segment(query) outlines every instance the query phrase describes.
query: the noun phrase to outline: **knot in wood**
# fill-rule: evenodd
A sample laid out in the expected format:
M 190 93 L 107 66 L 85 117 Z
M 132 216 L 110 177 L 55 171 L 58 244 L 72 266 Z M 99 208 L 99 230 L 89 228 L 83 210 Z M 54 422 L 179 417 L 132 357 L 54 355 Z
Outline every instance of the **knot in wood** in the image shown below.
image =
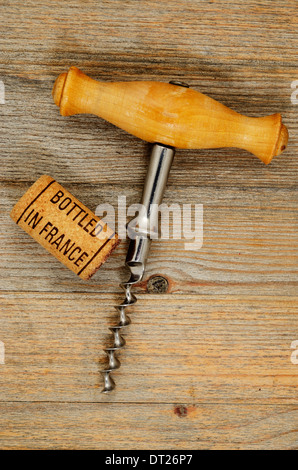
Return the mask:
M 147 285 L 147 292 L 150 293 L 161 293 L 159 294 L 166 293 L 168 290 L 169 284 L 167 279 L 165 277 L 158 275 L 154 276 L 153 276 L 148 280 Z

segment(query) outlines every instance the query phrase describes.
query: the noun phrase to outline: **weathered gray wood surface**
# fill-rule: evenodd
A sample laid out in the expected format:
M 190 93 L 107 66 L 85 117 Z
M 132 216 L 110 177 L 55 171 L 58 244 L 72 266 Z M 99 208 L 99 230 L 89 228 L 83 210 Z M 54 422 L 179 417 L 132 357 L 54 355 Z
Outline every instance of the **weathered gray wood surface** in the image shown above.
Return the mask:
M 100 448 L 104 449 L 298 448 L 297 411 L 298 365 L 291 364 L 291 343 L 298 339 L 297 294 L 297 106 L 291 102 L 291 82 L 297 79 L 297 5 L 295 1 L 170 1 L 52 1 L 22 2 L 16 0 L 1 2 L 0 77 L 5 86 L 5 104 L 0 106 L 1 193 L 0 198 L 1 243 L 0 248 L 0 340 L 6 344 L 6 364 L 0 364 L 0 448 Z M 100 395 L 100 371 L 104 360 L 102 349 L 108 342 L 108 328 L 116 317 L 112 306 L 122 299 L 117 283 L 125 279 L 124 258 L 128 242 L 124 242 L 89 283 L 77 279 L 16 226 L 8 217 L 13 204 L 40 175 L 49 173 L 90 208 L 104 201 L 115 205 L 119 194 L 126 195 L 128 205 L 140 199 L 150 146 L 93 116 L 61 117 L 50 96 L 54 78 L 73 64 L 99 80 L 182 80 L 243 114 L 254 116 L 281 112 L 290 134 L 288 150 L 267 166 L 246 153 L 230 149 L 191 151 L 177 151 L 164 202 L 204 204 L 204 245 L 200 251 L 184 251 L 185 240 L 156 241 L 153 245 L 144 281 L 136 290 L 139 296 L 127 335 L 128 347 L 121 354 L 123 366 L 116 376 L 118 387 L 114 395 Z M 168 294 L 148 294 L 147 280 L 158 273 L 169 280 Z
M 78 404 L 64 403 L 1 403 L 0 408 L 2 420 L 6 430 L 4 434 L 8 449 L 24 448 L 37 449 L 51 448 L 56 449 L 72 449 L 77 446 L 83 449 L 137 449 L 195 449 L 206 448 L 215 450 L 224 448 L 243 449 L 285 449 L 297 447 L 297 407 L 281 405 L 277 406 L 239 405 L 182 405 L 160 404 L 156 403 L 135 405 L 128 403 L 123 406 L 112 404 L 106 405 L 99 403 Z
M 109 295 L 90 293 L 6 293 L 1 298 L 2 309 L 1 330 L 6 345 L 7 363 L 1 370 L 1 399 L 16 401 L 67 401 L 136 403 L 147 402 L 167 403 L 171 401 L 200 403 L 211 402 L 288 403 L 295 404 L 297 399 L 297 367 L 290 362 L 292 336 L 296 312 L 297 298 L 293 297 L 246 296 L 164 295 L 157 294 L 139 295 L 139 302 L 134 306 L 133 325 L 127 336 L 129 347 L 122 353 L 123 367 L 117 374 L 118 387 L 113 395 L 102 395 L 99 371 L 103 366 L 105 358 L 101 347 L 108 339 L 107 325 L 115 318 L 111 305 L 121 299 L 121 295 Z

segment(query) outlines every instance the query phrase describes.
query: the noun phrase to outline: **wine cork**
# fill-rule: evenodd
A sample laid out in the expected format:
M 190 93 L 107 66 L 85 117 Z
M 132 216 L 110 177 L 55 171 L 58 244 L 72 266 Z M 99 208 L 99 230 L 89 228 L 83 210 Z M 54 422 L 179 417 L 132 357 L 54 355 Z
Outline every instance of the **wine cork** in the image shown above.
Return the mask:
M 40 244 L 66 266 L 84 280 L 88 280 L 106 260 L 119 243 L 118 235 L 67 190 L 49 176 L 44 175 L 35 182 L 17 203 L 12 210 L 11 215 L 12 219 Z

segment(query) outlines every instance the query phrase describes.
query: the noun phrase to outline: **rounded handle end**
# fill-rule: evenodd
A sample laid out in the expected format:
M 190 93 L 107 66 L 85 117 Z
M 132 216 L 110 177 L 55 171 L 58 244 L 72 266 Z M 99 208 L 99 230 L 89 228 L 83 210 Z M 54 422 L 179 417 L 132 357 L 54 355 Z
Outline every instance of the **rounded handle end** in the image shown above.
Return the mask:
M 250 145 L 242 147 L 255 155 L 267 165 L 271 162 L 274 157 L 281 154 L 286 149 L 289 136 L 287 128 L 282 122 L 281 114 L 277 113 L 269 116 L 258 118 L 251 118 L 255 120 L 255 129 L 250 140 Z
M 289 136 L 288 131 L 285 125 L 283 123 L 281 126 L 280 134 L 278 139 L 274 156 L 280 155 L 286 148 L 287 147 L 288 139 Z
M 61 73 L 57 78 L 54 84 L 53 91 L 52 89 L 52 94 L 55 104 L 60 107 L 60 105 L 66 80 L 68 74 L 66 73 Z

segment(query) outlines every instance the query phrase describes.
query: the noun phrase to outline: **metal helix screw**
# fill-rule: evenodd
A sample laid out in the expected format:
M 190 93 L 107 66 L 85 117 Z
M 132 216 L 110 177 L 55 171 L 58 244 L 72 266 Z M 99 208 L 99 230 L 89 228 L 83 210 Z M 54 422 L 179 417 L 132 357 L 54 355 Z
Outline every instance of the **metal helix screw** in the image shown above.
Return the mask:
M 125 346 L 126 342 L 121 334 L 121 330 L 130 324 L 131 320 L 125 311 L 127 307 L 131 306 L 135 304 L 137 300 L 135 296 L 131 292 L 131 286 L 140 281 L 132 276 L 128 282 L 122 283 L 120 285 L 125 292 L 125 298 L 123 302 L 115 307 L 119 314 L 119 320 L 118 324 L 110 329 L 114 336 L 113 346 L 105 349 L 104 350 L 108 357 L 109 363 L 107 368 L 101 371 L 104 379 L 104 387 L 101 393 L 108 393 L 115 389 L 115 383 L 113 379 L 110 374 L 121 366 L 121 363 L 115 354 L 121 349 Z

